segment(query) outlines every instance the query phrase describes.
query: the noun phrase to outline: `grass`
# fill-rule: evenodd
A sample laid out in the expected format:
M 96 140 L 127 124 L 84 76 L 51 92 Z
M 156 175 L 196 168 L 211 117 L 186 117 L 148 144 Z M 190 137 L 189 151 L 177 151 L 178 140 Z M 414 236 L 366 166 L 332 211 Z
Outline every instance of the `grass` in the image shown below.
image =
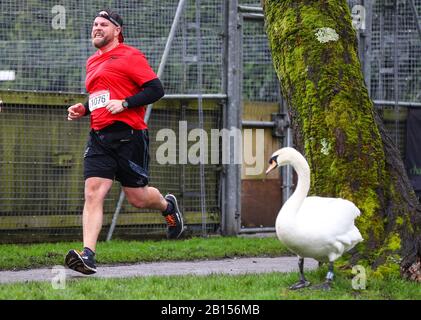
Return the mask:
M 421 292 L 419 284 L 406 281 L 392 276 L 380 278 L 367 274 L 367 286 L 365 290 L 352 290 L 352 272 L 337 270 L 333 290 L 327 292 L 308 289 L 292 291 L 287 288 L 298 280 L 298 273 L 281 273 L 253 274 L 232 276 L 226 275 L 194 276 L 162 276 L 109 279 L 83 277 L 67 280 L 65 290 L 53 289 L 51 282 L 36 282 L 0 284 L 0 300 L 12 299 L 24 300 L 28 299 L 35 300 L 43 299 L 50 300 L 96 300 L 100 299 L 125 300 L 247 300 L 415 300 L 421 300 Z M 183 260 L 218 259 L 229 257 L 256 256 L 281 256 L 289 254 L 275 237 L 261 238 L 233 237 L 211 237 L 206 239 L 196 238 L 174 241 L 120 241 L 102 242 L 98 244 L 98 264 L 108 264 Z M 58 265 L 62 265 L 65 253 L 71 248 L 80 248 L 80 243 L 54 243 L 56 244 L 0 245 L 0 270 L 11 270 Z M 306 273 L 308 280 L 315 284 L 322 282 L 327 271 L 325 266 L 317 270 Z
M 82 300 L 196 300 L 334 300 L 410 300 L 421 299 L 421 293 L 419 284 L 407 282 L 403 280 L 393 278 L 385 280 L 374 279 L 368 281 L 366 290 L 355 291 L 351 287 L 351 279 L 338 272 L 332 291 L 326 292 L 307 288 L 299 291 L 291 291 L 287 287 L 298 279 L 298 272 L 285 274 L 277 273 L 232 276 L 222 275 L 200 276 L 136 277 L 137 278 L 115 279 L 81 278 L 77 280 L 67 281 L 65 289 L 53 289 L 51 284 L 47 282 L 35 282 L 0 285 L 0 300 L 11 299 Z M 324 277 L 326 270 L 322 268 L 319 270 L 307 273 L 308 279 L 314 283 L 320 283 Z
M 290 255 L 287 249 L 274 237 L 258 238 L 236 237 L 210 237 L 205 239 L 201 238 L 195 238 L 173 241 L 164 240 L 158 241 L 123 241 L 115 240 L 108 242 L 99 242 L 97 248 L 97 264 L 105 264 L 168 261 L 184 260 L 217 259 L 232 257 L 275 256 Z M 23 245 L 0 245 L 0 270 L 15 270 L 58 265 L 63 264 L 65 255 L 69 249 L 81 249 L 81 242 L 54 243 Z

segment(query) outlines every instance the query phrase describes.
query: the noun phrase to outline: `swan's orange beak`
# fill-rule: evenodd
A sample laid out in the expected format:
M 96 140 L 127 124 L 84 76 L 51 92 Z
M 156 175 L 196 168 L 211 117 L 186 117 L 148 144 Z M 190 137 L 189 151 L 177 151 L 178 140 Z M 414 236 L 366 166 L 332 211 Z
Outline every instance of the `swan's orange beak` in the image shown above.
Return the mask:
M 271 159 L 270 164 L 266 171 L 266 175 L 271 171 L 275 169 L 278 165 L 276 161 L 272 160 Z

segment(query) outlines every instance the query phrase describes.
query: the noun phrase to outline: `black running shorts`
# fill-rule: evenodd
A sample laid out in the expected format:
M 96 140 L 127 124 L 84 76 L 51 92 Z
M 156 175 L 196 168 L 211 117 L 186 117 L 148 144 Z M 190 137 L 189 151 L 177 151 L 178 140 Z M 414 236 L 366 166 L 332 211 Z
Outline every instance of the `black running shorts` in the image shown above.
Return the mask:
M 84 176 L 85 180 L 91 177 L 100 177 L 119 181 L 123 187 L 145 187 L 148 183 L 149 157 L 149 139 L 147 130 L 135 130 L 121 122 L 119 122 L 101 130 L 97 131 L 91 130 L 84 156 Z

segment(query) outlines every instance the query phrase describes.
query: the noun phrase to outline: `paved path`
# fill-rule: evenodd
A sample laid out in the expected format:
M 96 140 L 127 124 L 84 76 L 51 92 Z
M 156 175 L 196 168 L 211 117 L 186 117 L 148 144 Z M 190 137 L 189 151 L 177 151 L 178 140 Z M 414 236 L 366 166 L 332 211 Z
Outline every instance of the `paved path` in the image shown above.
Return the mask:
M 73 279 L 86 277 L 105 278 L 113 278 L 143 276 L 161 276 L 193 274 L 198 275 L 223 274 L 229 274 L 233 275 L 240 274 L 298 271 L 297 257 L 286 257 L 264 258 L 254 257 L 256 258 L 240 258 L 216 260 L 204 260 L 198 261 L 142 263 L 129 265 L 108 266 L 104 265 L 98 266 L 98 271 L 95 275 L 85 276 L 69 269 L 65 269 L 67 279 Z M 29 281 L 50 281 L 60 272 L 64 271 L 63 267 L 59 266 L 54 268 L 48 268 L 17 271 L 0 271 L 0 283 L 26 282 Z M 305 270 L 313 269 L 317 268 L 317 262 L 312 259 L 305 259 Z

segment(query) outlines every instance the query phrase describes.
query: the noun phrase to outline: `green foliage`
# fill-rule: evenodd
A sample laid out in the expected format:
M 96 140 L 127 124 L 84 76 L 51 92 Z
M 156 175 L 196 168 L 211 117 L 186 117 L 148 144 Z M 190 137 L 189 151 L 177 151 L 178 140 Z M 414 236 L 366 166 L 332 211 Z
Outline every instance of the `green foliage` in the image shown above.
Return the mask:
M 375 270 L 370 273 L 371 275 L 374 279 L 385 280 L 389 280 L 395 278 L 399 278 L 400 276 L 400 267 L 398 263 L 388 262 L 390 263 L 383 264 L 381 265 Z

